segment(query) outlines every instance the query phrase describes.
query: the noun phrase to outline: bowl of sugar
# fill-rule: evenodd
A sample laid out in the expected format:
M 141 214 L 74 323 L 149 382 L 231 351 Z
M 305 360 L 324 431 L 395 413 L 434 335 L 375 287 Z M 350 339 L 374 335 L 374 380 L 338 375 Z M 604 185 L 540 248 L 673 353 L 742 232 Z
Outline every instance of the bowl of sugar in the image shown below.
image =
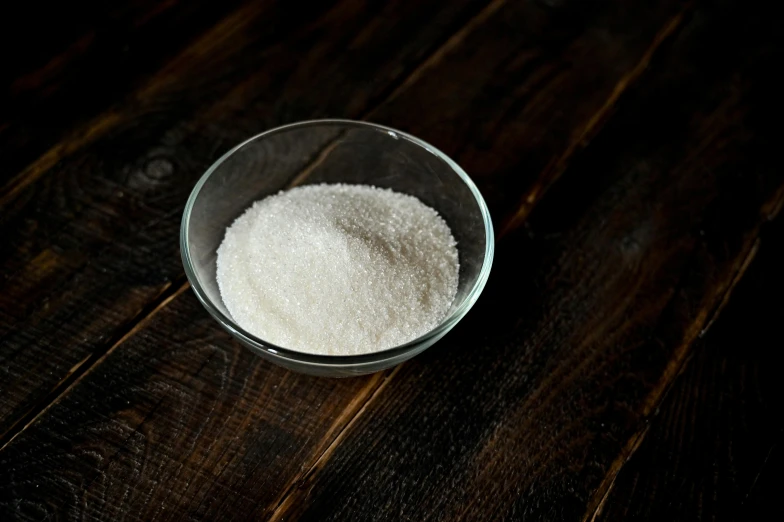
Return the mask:
M 304 373 L 336 377 L 366 374 L 389 368 L 424 351 L 445 335 L 471 309 L 488 280 L 494 249 L 494 235 L 488 208 L 472 180 L 455 162 L 431 145 L 398 130 L 374 124 L 347 120 L 314 120 L 279 127 L 253 137 L 231 149 L 208 169 L 194 188 L 184 209 L 180 241 L 184 268 L 196 297 L 225 330 L 254 352 L 276 364 Z

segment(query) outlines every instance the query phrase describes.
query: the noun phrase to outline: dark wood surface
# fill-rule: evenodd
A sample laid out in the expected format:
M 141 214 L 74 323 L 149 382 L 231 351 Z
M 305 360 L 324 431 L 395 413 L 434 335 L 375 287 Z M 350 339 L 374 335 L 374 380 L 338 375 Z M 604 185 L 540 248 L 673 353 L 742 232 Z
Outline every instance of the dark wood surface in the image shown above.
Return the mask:
M 217 157 L 239 141 L 273 126 L 302 119 L 340 115 L 359 118 L 405 79 L 434 50 L 481 7 L 467 2 L 433 2 L 430 8 L 418 0 L 374 10 L 348 0 L 331 8 L 303 12 L 295 3 L 252 2 L 240 7 L 175 57 L 138 90 L 64 139 L 7 185 L 0 231 L 7 245 L 2 254 L 2 342 L 3 380 L 0 433 L 12 431 L 54 393 L 68 374 L 91 364 L 184 281 L 177 240 L 184 201 L 198 178 Z M 51 165 L 67 149 L 75 149 L 67 160 Z M 408 38 L 402 44 L 399 37 L 404 27 Z M 345 52 L 354 41 L 356 52 Z
M 371 3 L 343 0 L 308 9 L 288 2 L 160 2 L 129 0 L 109 6 L 84 1 L 68 9 L 31 1 L 17 19 L 2 21 L 7 47 L 29 35 L 47 8 L 52 16 L 32 34 L 48 35 L 10 57 L 3 72 L 0 123 L 2 271 L 0 282 L 0 520 L 145 520 L 300 519 L 325 520 L 594 520 L 755 519 L 775 506 L 776 465 L 782 461 L 782 427 L 773 363 L 779 319 L 781 218 L 775 220 L 784 200 L 784 177 L 778 164 L 782 86 L 775 68 L 784 56 L 773 6 L 731 1 L 657 2 L 487 1 Z M 200 307 L 183 276 L 178 247 L 179 220 L 186 197 L 204 169 L 235 142 L 277 124 L 326 116 L 370 119 L 420 136 L 448 153 L 470 173 L 488 201 L 499 238 L 489 285 L 472 312 L 443 340 L 416 359 L 377 375 L 341 380 L 306 377 L 272 366 L 236 343 Z
M 373 26 L 359 36 L 374 39 L 357 47 L 356 55 L 342 55 L 342 43 L 313 37 L 310 32 L 283 33 L 287 43 L 268 52 L 275 61 L 247 44 L 248 33 L 237 30 L 218 42 L 214 67 L 195 51 L 186 51 L 154 79 L 150 113 L 143 109 L 136 115 L 100 115 L 99 126 L 109 117 L 111 131 L 75 154 L 64 167 L 12 181 L 10 196 L 0 229 L 14 246 L 1 261 L 8 276 L 1 297 L 9 316 L 2 352 L 10 385 L 2 406 L 1 432 L 13 432 L 58 391 L 67 373 L 87 367 L 184 281 L 177 240 L 182 209 L 193 184 L 214 159 L 241 139 L 277 124 L 322 116 L 369 117 L 375 121 L 401 128 L 435 144 L 470 171 L 485 194 L 498 227 L 505 228 L 508 216 L 523 215 L 542 194 L 544 186 L 559 174 L 561 166 L 600 121 L 599 113 L 607 112 L 607 100 L 618 95 L 648 61 L 648 56 L 681 17 L 681 6 L 669 1 L 642 11 L 629 12 L 611 5 L 587 14 L 568 5 L 557 11 L 534 3 L 489 4 L 450 38 L 443 29 L 437 59 L 426 57 L 421 42 L 411 42 L 408 50 L 421 60 L 410 71 L 400 70 L 397 26 L 386 12 L 377 15 L 386 31 L 366 20 L 371 14 L 359 9 L 356 17 Z M 348 88 L 364 78 L 377 82 L 386 68 L 398 72 L 397 82 L 378 95 L 390 99 L 374 108 L 365 91 Z M 387 6 L 399 18 L 407 15 L 431 39 L 438 26 L 423 20 L 423 4 L 414 1 L 408 10 Z M 352 39 L 341 31 L 352 11 L 336 7 L 325 22 L 334 35 Z M 296 43 L 305 40 L 311 62 L 291 72 Z M 254 3 L 225 22 L 253 26 Z M 232 66 L 241 69 L 232 83 L 208 83 L 204 76 L 228 77 Z M 253 67 L 223 62 L 238 48 Z M 464 83 L 491 59 L 495 67 L 475 81 Z M 476 51 L 499 35 L 505 36 L 496 50 Z M 193 91 L 195 79 L 207 85 L 182 101 L 183 91 Z M 443 19 L 464 15 L 452 2 Z M 276 80 L 286 95 L 271 95 L 268 89 Z M 208 35 L 194 45 L 216 45 Z M 430 100 L 448 99 L 449 111 Z M 422 112 L 423 99 L 433 106 L 432 112 Z M 262 12 L 257 23 L 273 23 Z M 176 65 L 175 82 L 167 76 Z M 227 91 L 218 103 L 215 92 Z
M 784 286 L 784 250 L 780 246 L 784 240 L 784 220 L 779 219 L 763 228 L 757 253 L 719 320 L 695 346 L 692 359 L 667 396 L 640 446 L 619 474 L 613 489 L 605 500 L 599 520 L 694 520 L 698 519 L 777 520 L 784 518 L 784 507 L 773 492 L 773 485 L 781 482 L 776 477 L 781 459 L 784 425 L 781 415 L 784 403 L 778 384 L 777 352 L 781 345 L 779 329 L 784 319 L 784 303 L 777 297 Z

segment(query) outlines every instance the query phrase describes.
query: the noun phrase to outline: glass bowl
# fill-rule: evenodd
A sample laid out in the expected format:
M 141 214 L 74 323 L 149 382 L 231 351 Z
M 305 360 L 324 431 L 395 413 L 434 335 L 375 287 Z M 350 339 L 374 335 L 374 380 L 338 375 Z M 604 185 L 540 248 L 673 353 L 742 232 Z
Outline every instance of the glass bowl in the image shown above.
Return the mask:
M 408 134 L 379 125 L 349 120 L 316 120 L 282 126 L 255 136 L 233 148 L 213 164 L 196 184 L 186 204 L 181 227 L 181 252 L 185 272 L 198 299 L 221 326 L 248 348 L 272 362 L 296 371 L 323 376 L 347 376 L 371 373 L 391 367 L 420 353 L 444 336 L 470 309 L 482 291 L 489 276 L 494 250 L 494 234 L 488 209 L 479 191 L 465 172 L 452 160 L 434 147 Z M 413 195 L 439 212 L 449 225 L 457 242 L 460 266 L 457 295 L 445 319 L 433 330 L 405 344 L 373 353 L 345 356 L 315 355 L 272 344 L 248 332 L 234 322 L 222 301 L 216 279 L 216 253 L 227 227 L 255 201 L 294 186 L 314 183 L 345 183 L 374 185 Z

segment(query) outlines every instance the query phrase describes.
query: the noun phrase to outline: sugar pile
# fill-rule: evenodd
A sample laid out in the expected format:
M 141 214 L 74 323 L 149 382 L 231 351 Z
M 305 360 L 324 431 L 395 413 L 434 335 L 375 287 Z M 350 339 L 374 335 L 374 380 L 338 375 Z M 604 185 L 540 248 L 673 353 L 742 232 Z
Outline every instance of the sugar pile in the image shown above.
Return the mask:
M 229 227 L 217 253 L 217 281 L 223 301 L 234 320 L 246 330 L 273 344 L 303 352 L 334 355 L 345 355 L 373 352 L 405 343 L 431 330 L 445 317 L 456 294 L 458 282 L 458 254 L 455 241 L 447 224 L 434 210 L 412 196 L 365 185 L 322 184 L 295 188 L 256 202 Z

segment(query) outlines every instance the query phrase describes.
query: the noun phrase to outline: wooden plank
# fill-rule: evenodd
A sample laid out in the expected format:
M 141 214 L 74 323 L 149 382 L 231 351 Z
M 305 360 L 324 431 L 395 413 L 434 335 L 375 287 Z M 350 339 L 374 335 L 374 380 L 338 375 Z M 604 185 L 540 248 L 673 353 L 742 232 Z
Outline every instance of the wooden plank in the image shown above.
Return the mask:
M 302 463 L 315 460 L 346 420 L 362 406 L 361 398 L 383 380 L 384 374 L 352 379 L 323 379 L 295 374 L 269 364 L 242 347 L 209 321 L 193 319 L 202 316 L 201 305 L 188 290 L 110 357 L 110 364 L 101 365 L 68 395 L 69 404 L 55 405 L 46 416 L 48 428 L 42 437 L 18 439 L 0 455 L 0 519 L 9 520 L 57 518 L 91 520 L 229 519 L 275 502 L 292 476 L 302 472 Z M 50 469 L 43 481 L 30 471 Z
M 29 1 L 16 4 L 13 16 L 4 16 L 0 21 L 0 48 L 14 51 L 4 53 L 0 82 L 3 94 L 0 104 L 0 186 L 4 185 L 27 165 L 62 138 L 64 133 L 106 109 L 137 87 L 199 34 L 225 16 L 240 3 L 236 0 L 222 2 L 167 0 L 125 0 L 121 2 L 105 2 L 93 0 L 76 0 L 68 3 Z
M 185 131 L 185 125 L 217 125 L 231 116 L 236 125 L 245 125 L 237 133 L 247 138 L 247 132 L 265 130 L 266 126 L 324 114 L 314 111 L 314 104 L 322 111 L 352 109 L 361 111 L 373 106 L 368 97 L 377 103 L 446 38 L 464 24 L 486 2 L 462 0 L 449 7 L 426 3 L 419 9 L 420 25 L 424 18 L 433 19 L 430 27 L 414 26 L 418 31 L 413 38 L 392 43 L 392 30 L 408 29 L 413 7 L 404 1 L 370 9 L 357 0 L 343 0 L 332 5 L 320 4 L 303 12 L 278 1 L 248 2 L 202 35 L 123 101 L 68 136 L 26 168 L 0 191 L 0 203 L 9 200 L 62 159 L 110 132 L 127 132 L 131 123 L 141 124 L 144 131 Z M 336 73 L 350 66 L 354 66 L 350 86 L 360 84 L 351 102 L 339 103 L 341 90 L 334 92 L 335 84 L 350 80 Z M 312 101 L 312 82 L 320 83 L 323 101 Z M 269 112 L 250 120 L 250 113 L 264 103 Z M 332 25 L 342 20 L 346 25 L 340 35 Z M 284 84 L 287 88 L 287 96 L 282 101 L 279 91 Z M 323 77 L 328 71 L 336 75 Z M 338 55 L 336 45 L 344 52 Z M 193 117 L 200 112 L 201 120 Z
M 369 118 L 410 132 L 431 143 L 458 161 L 477 183 L 489 205 L 497 228 L 503 233 L 519 225 L 552 182 L 557 179 L 574 153 L 587 144 L 610 114 L 617 100 L 645 69 L 657 48 L 679 27 L 688 3 L 666 0 L 630 7 L 622 2 L 560 2 L 543 5 L 529 2 L 516 2 L 488 15 L 488 20 L 465 37 L 459 48 L 443 54 L 435 67 L 400 88 L 402 92 L 370 114 Z
M 725 310 L 695 350 L 695 355 L 668 395 L 639 448 L 621 471 L 596 520 L 781 520 L 784 512 L 773 494 L 774 474 L 770 459 L 783 442 L 784 426 L 780 413 L 784 405 L 780 391 L 776 354 L 781 344 L 779 327 L 784 320 L 784 305 L 778 297 L 784 292 L 784 251 L 780 247 L 784 238 L 784 220 L 778 218 L 773 229 L 763 229 L 760 249 Z M 764 512 L 755 510 L 755 493 L 761 493 L 759 499 L 770 504 Z
M 241 431 L 234 438 L 217 435 L 220 424 L 204 429 L 194 422 L 202 414 L 180 419 L 173 411 L 200 411 L 203 396 L 184 397 L 188 404 L 153 412 L 147 405 L 168 401 L 165 383 L 172 379 L 162 362 L 155 360 L 149 364 L 160 369 L 145 374 L 131 386 L 115 379 L 115 371 L 125 375 L 136 362 L 166 351 L 171 342 L 164 330 L 189 328 L 175 334 L 185 339 L 199 331 L 214 332 L 216 325 L 203 313 L 199 314 L 189 293 L 177 297 L 134 336 L 122 344 L 76 384 L 58 402 L 2 451 L 2 462 L 14 475 L 1 490 L 7 499 L 2 508 L 18 515 L 23 504 L 30 509 L 90 517 L 101 511 L 143 513 L 149 497 L 123 493 L 127 482 L 133 480 L 133 491 L 142 491 L 181 513 L 208 513 L 207 519 L 222 516 L 261 518 L 271 513 L 289 486 L 301 479 L 324 451 L 328 452 L 363 401 L 384 390 L 394 372 L 355 389 L 320 389 L 309 401 L 286 401 L 265 406 L 275 415 L 287 415 L 287 423 L 305 424 L 313 437 L 293 444 L 289 450 L 296 465 L 265 453 L 265 438 L 299 428 L 285 424 L 259 427 L 259 432 Z M 658 45 L 662 28 L 670 28 L 677 9 L 665 2 L 655 11 L 633 11 L 608 7 L 579 15 L 567 4 L 561 13 L 546 6 L 518 3 L 486 9 L 466 31 L 446 43 L 442 57 L 395 95 L 396 103 L 417 104 L 403 100 L 411 88 L 416 98 L 424 96 L 415 87 L 432 73 L 453 81 L 469 75 L 489 57 L 476 51 L 482 42 L 471 37 L 478 30 L 488 39 L 499 31 L 485 29 L 485 23 L 516 36 L 509 28 L 511 21 L 527 20 L 525 8 L 547 23 L 535 33 L 514 37 L 515 50 L 504 52 L 506 56 L 527 52 L 551 57 L 530 70 L 532 75 L 541 69 L 564 68 L 576 84 L 583 85 L 600 70 L 608 74 L 582 98 L 569 98 L 572 83 L 561 77 L 557 83 L 542 82 L 541 88 L 573 105 L 575 117 L 558 129 L 517 127 L 522 136 L 540 135 L 541 139 L 503 150 L 506 176 L 519 174 L 513 165 L 533 163 L 542 142 L 550 143 L 555 157 L 562 158 L 594 120 L 591 111 L 600 112 L 617 93 L 618 82 L 628 85 L 630 71 L 638 70 L 648 58 L 652 45 Z M 129 450 L 126 439 L 113 439 L 70 429 L 93 422 L 81 417 L 79 422 L 62 422 L 73 408 L 84 410 L 106 392 L 106 385 L 130 401 L 127 411 L 109 411 L 122 405 L 109 406 L 100 422 L 117 419 L 121 423 L 144 421 L 144 429 L 137 432 L 143 446 L 149 433 L 156 441 L 186 436 L 200 452 L 233 452 L 230 465 L 210 461 L 191 473 L 193 496 L 182 497 L 180 481 L 161 480 L 148 470 L 191 462 L 189 447 L 174 445 L 166 463 L 158 452 Z M 73 467 L 74 457 L 101 446 L 100 454 L 115 455 L 111 470 L 100 482 L 92 480 L 103 466 L 95 461 Z M 282 379 L 298 379 L 287 389 L 295 390 L 304 379 L 267 367 L 268 375 L 248 377 L 251 389 L 278 386 Z M 238 367 L 253 364 L 254 358 L 231 343 L 210 339 L 213 347 Z M 182 379 L 191 379 L 208 394 L 215 384 L 203 381 L 198 356 L 181 368 Z M 54 451 L 60 478 L 37 466 L 19 465 L 36 452 L 44 460 Z M 511 67 L 517 83 L 507 76 L 509 93 L 500 98 L 513 98 L 517 89 L 530 93 L 527 73 Z M 631 55 L 621 62 L 627 66 L 603 65 L 601 58 L 612 48 L 625 47 Z M 227 412 L 222 421 L 229 424 L 237 422 L 231 406 L 237 397 L 225 396 L 215 408 Z M 466 100 L 480 96 L 486 105 L 494 100 L 482 97 L 483 84 L 466 83 Z M 585 49 L 585 66 L 567 67 L 573 49 Z M 444 149 L 460 151 L 461 143 L 450 138 L 433 142 Z M 476 118 L 477 102 L 466 105 L 464 118 Z M 596 29 L 609 18 L 614 21 L 612 32 Z M 172 315 L 188 316 L 192 326 L 176 323 Z M 203 342 L 194 339 L 187 349 L 203 349 Z M 328 400 L 335 409 L 325 412 L 318 406 Z M 273 477 L 268 484 L 259 482 L 259 472 Z M 543 94 L 519 105 L 535 104 L 547 96 Z M 425 122 L 438 119 L 419 108 Z M 489 199 L 494 209 L 500 209 L 497 199 Z M 507 65 L 500 63 L 497 74 L 502 75 Z M 254 484 L 262 484 L 264 492 L 251 489 Z M 311 445 L 310 449 L 292 449 L 300 444 Z M 535 191 L 530 199 L 537 200 L 543 191 Z M 248 498 L 254 498 L 255 508 L 248 508 Z M 79 492 L 75 496 L 63 495 L 66 490 Z M 79 440 L 79 448 L 70 445 L 69 440 Z M 647 32 L 648 40 L 640 37 L 641 28 Z M 458 120 L 459 113 L 451 113 L 448 118 Z M 400 111 L 390 111 L 387 122 Z M 510 118 L 521 117 L 517 112 L 510 112 Z M 488 140 L 497 137 L 488 129 Z M 406 130 L 416 132 L 413 122 Z M 488 157 L 500 150 L 486 151 Z
M 340 438 L 286 496 L 272 519 L 477 520 L 561 520 L 590 519 L 662 396 L 680 370 L 693 342 L 710 322 L 747 266 L 760 226 L 783 203 L 782 177 L 775 162 L 781 133 L 775 108 L 781 87 L 770 68 L 782 47 L 770 13 L 749 10 L 741 4 L 717 3 L 699 10 L 666 54 L 655 62 L 652 80 L 624 102 L 624 108 L 531 217 L 527 234 L 520 232 L 498 247 L 495 272 L 475 311 L 440 344 L 399 369 Z M 515 303 L 501 310 L 499 303 Z
M 345 0 L 329 7 L 304 10 L 292 3 L 252 3 L 222 21 L 155 75 L 152 81 L 115 110 L 98 118 L 89 129 L 40 160 L 10 194 L 0 218 L 0 233 L 4 239 L 0 267 L 0 433 L 6 433 L 44 402 L 67 375 L 113 344 L 153 305 L 184 280 L 177 242 L 181 212 L 193 184 L 219 153 L 245 138 L 270 127 L 295 120 L 338 114 L 355 118 L 374 106 L 406 78 L 408 73 L 482 7 L 483 2 L 393 2 L 371 9 L 353 0 Z
M 176 60 L 137 105 L 121 110 L 117 129 L 19 192 L 0 222 L 0 228 L 12 247 L 2 259 L 6 279 L 0 301 L 0 334 L 5 333 L 2 352 L 6 386 L 1 396 L 3 432 L 19 425 L 67 374 L 116 341 L 156 298 L 161 300 L 182 274 L 177 248 L 179 215 L 192 183 L 221 149 L 276 123 L 339 112 L 354 117 L 385 92 L 376 81 L 371 93 L 357 94 L 346 85 L 350 76 L 376 62 L 390 78 L 400 78 L 387 57 L 404 16 L 390 6 L 357 37 L 357 44 L 381 46 L 368 56 L 343 55 L 319 77 L 309 61 L 322 63 L 330 53 L 342 53 L 344 42 L 317 44 L 299 69 L 288 71 L 295 60 L 288 49 L 309 41 L 312 32 L 295 35 L 286 46 L 276 45 L 256 59 L 266 64 L 210 109 L 201 111 L 197 104 L 230 85 L 227 79 L 253 68 L 244 62 L 210 80 L 200 80 L 198 94 L 185 94 L 188 81 L 170 79 L 204 74 L 202 60 L 217 68 L 241 48 L 243 55 L 255 56 L 245 34 L 210 51 L 194 51 Z M 390 105 L 371 113 L 372 118 L 428 138 L 455 157 L 475 174 L 497 217 L 515 212 L 523 186 L 527 208 L 543 194 L 539 174 L 544 169 L 549 180 L 558 173 L 549 166 L 559 164 L 595 127 L 609 103 L 647 61 L 651 51 L 678 19 L 677 3 L 661 2 L 636 12 L 611 3 L 585 14 L 571 3 L 554 9 L 528 3 L 491 4 L 461 33 L 446 42 L 441 58 L 401 88 Z M 463 14 L 451 3 L 440 25 L 424 24 L 420 9 L 406 4 L 423 34 L 401 50 L 404 59 L 413 61 L 425 40 L 444 34 L 449 21 Z M 347 23 L 331 11 L 316 31 L 320 36 L 344 27 Z M 455 106 L 449 110 L 421 108 L 446 92 Z M 490 63 L 483 80 L 462 81 Z M 234 22 L 253 26 L 253 16 L 243 11 Z M 290 73 L 273 88 L 269 75 Z M 548 111 L 556 114 L 557 125 L 546 124 Z M 451 127 L 465 129 L 459 133 L 440 133 Z M 482 44 L 500 34 L 500 43 Z M 495 125 L 481 125 L 490 114 Z M 161 100 L 181 100 L 186 100 L 164 106 Z M 208 37 L 196 49 L 210 46 Z M 285 98 L 276 93 L 285 86 Z M 508 190 L 499 189 L 507 179 Z

